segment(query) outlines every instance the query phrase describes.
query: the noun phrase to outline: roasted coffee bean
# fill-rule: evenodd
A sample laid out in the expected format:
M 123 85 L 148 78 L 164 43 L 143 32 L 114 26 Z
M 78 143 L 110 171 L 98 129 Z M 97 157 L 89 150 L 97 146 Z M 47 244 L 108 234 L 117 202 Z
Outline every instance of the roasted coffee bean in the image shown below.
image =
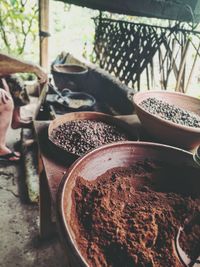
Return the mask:
M 106 123 L 101 121 L 89 120 L 77 120 L 73 121 L 70 121 L 63 124 L 58 127 L 52 131 L 51 138 L 55 144 L 69 152 L 76 154 L 80 156 L 84 154 L 90 150 L 98 147 L 105 144 L 113 143 L 113 142 L 129 140 L 128 136 L 115 126 Z
M 175 106 L 175 105 L 167 103 L 167 102 L 154 98 L 150 97 L 140 103 L 140 106 L 150 113 L 154 115 L 163 119 L 168 120 L 177 124 L 178 124 L 191 127 L 199 128 L 200 126 L 200 117 L 199 115 L 194 113 Z

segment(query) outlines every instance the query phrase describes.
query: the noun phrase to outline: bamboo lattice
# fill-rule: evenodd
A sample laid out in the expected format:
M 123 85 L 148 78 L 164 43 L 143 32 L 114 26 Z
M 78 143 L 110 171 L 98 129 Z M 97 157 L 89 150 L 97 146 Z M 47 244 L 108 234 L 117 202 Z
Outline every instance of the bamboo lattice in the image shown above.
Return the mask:
M 147 89 L 153 89 L 155 81 L 158 77 L 157 73 L 159 73 L 159 77 L 161 89 L 167 89 L 170 75 L 173 73 L 176 83 L 175 90 L 185 92 L 188 86 L 188 82 L 185 75 L 186 69 L 186 60 L 189 47 L 194 46 L 196 55 L 198 58 L 200 50 L 197 44 L 192 42 L 190 36 L 192 32 L 184 31 L 180 31 L 177 27 L 167 28 L 149 25 L 141 24 L 98 17 L 94 19 L 96 28 L 94 49 L 96 60 L 102 68 L 113 74 L 126 84 L 138 90 L 141 90 L 141 80 L 145 73 Z M 194 35 L 198 37 L 198 44 L 200 39 L 200 34 L 198 32 Z

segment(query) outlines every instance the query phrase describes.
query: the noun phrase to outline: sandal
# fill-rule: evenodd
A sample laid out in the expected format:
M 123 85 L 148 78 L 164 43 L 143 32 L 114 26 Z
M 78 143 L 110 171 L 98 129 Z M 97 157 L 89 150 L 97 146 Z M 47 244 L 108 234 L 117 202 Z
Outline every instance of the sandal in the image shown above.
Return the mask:
M 13 151 L 13 152 L 2 155 L 0 155 L 0 162 L 3 162 L 1 161 L 6 162 L 18 162 L 20 159 L 20 155 L 16 154 L 18 153 L 16 152 Z M 13 157 L 18 158 L 16 159 L 12 159 Z

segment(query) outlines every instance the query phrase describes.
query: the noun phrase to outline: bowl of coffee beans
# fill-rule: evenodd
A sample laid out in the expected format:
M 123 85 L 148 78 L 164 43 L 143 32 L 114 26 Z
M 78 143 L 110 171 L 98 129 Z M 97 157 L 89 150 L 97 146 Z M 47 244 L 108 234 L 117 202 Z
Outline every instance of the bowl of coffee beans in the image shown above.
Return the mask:
M 121 120 L 110 115 L 98 112 L 71 112 L 63 115 L 57 118 L 50 123 L 48 131 L 49 140 L 55 145 L 64 151 L 79 157 L 83 155 L 89 151 L 103 145 L 115 142 L 133 140 L 138 140 L 132 129 L 129 125 Z
M 126 141 L 102 146 L 86 154 L 75 162 L 64 176 L 59 187 L 58 196 L 58 214 L 57 220 L 65 250 L 70 259 L 69 265 L 78 267 L 115 266 L 158 266 L 179 267 L 183 266 L 179 260 L 174 247 L 176 234 L 180 226 L 184 225 L 186 219 L 190 220 L 199 214 L 200 192 L 200 169 L 194 161 L 191 153 L 181 149 L 161 144 Z M 191 258 L 199 255 L 200 229 L 198 224 L 195 233 L 191 232 L 180 243 L 181 247 Z
M 200 143 L 200 99 L 193 97 L 187 95 L 182 93 L 162 91 L 148 91 L 146 92 L 139 92 L 134 95 L 133 100 L 136 112 L 144 128 L 154 139 L 156 141 L 186 149 L 191 150 L 195 149 Z

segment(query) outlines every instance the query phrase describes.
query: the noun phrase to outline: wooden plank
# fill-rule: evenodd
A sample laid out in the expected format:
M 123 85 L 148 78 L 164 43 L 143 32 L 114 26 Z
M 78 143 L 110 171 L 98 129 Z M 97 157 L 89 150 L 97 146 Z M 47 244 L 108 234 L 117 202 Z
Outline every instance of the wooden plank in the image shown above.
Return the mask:
M 24 167 L 25 179 L 29 201 L 32 203 L 37 204 L 39 200 L 39 186 L 38 182 L 39 180 L 37 158 L 37 148 L 35 144 L 33 134 L 33 130 L 31 129 L 22 129 L 21 135 L 22 157 Z
M 48 43 L 49 27 L 49 0 L 39 0 L 39 23 L 40 41 L 40 65 L 46 69 L 47 71 L 49 64 L 48 53 L 49 47 Z
M 184 1 L 184 0 L 178 2 L 174 0 L 170 1 L 164 0 L 160 1 L 156 0 L 143 0 L 137 1 L 129 0 L 123 1 L 125 0 L 114 0 L 116 1 L 110 0 L 111 1 L 105 0 L 56 0 L 77 5 L 87 7 L 94 9 L 98 9 L 102 11 L 109 11 L 115 13 L 140 16 L 152 17 L 156 18 L 171 19 L 187 21 L 192 21 L 194 16 L 196 15 L 195 19 L 196 23 L 200 19 L 199 12 L 196 8 L 199 4 L 200 0 L 188 0 Z M 193 13 L 195 9 L 195 14 Z

